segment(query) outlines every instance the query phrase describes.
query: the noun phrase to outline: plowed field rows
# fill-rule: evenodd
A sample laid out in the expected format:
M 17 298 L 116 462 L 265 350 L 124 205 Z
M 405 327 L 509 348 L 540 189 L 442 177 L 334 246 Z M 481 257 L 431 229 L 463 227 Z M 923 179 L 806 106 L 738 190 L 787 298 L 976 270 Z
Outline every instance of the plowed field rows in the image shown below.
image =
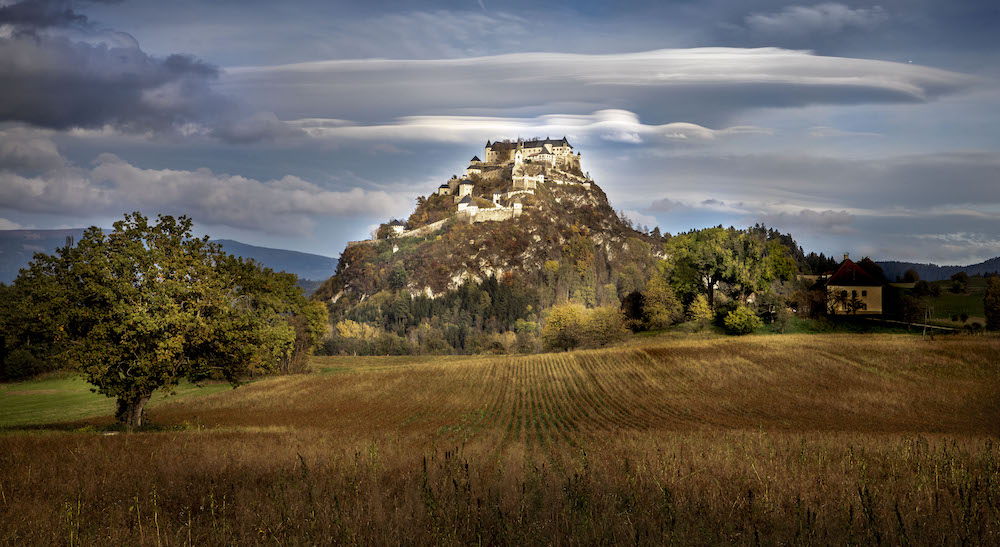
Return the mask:
M 323 358 L 322 362 L 349 372 L 270 379 L 217 395 L 156 409 L 155 419 L 170 423 L 191 422 L 220 425 L 317 427 L 332 430 L 426 432 L 447 443 L 475 437 L 545 446 L 612 431 L 680 431 L 710 428 L 854 431 L 919 431 L 992 432 L 1000 421 L 1000 397 L 997 386 L 1000 346 L 995 339 L 962 338 L 925 343 L 913 337 L 889 336 L 859 339 L 845 336 L 803 336 L 709 341 L 678 341 L 659 345 L 515 357 L 444 358 L 388 365 L 378 358 Z
M 774 336 L 736 339 L 674 339 L 596 351 L 511 357 L 317 358 L 315 373 L 266 379 L 233 390 L 167 402 L 148 411 L 159 431 L 105 435 L 78 422 L 0 433 L 0 545 L 329 545 L 788 544 L 997 545 L 1000 535 L 1000 338 L 962 337 L 925 342 L 916 336 Z

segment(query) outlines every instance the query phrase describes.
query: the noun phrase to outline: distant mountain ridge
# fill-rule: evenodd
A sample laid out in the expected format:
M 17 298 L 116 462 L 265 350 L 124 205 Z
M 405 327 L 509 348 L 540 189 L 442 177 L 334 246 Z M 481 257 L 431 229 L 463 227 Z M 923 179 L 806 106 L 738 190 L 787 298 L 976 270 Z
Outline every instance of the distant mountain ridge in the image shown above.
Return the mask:
M 309 292 L 318 284 L 302 283 L 307 280 L 318 281 L 326 280 L 333 274 L 337 264 L 337 259 L 320 255 L 288 250 L 255 246 L 231 240 L 220 239 L 214 241 L 222 245 L 225 252 L 241 257 L 253 259 L 267 267 L 297 275 L 302 286 Z M 59 247 L 65 246 L 68 238 L 78 241 L 84 233 L 84 229 L 62 229 L 58 230 L 0 230 L 0 282 L 10 283 L 17 277 L 19 269 L 26 267 L 32 259 L 35 252 L 51 254 Z
M 907 270 L 914 269 L 922 280 L 935 281 L 947 279 L 956 273 L 964 271 L 969 275 L 983 274 L 1000 272 L 1000 257 L 996 257 L 980 263 L 964 266 L 953 265 L 941 266 L 934 264 L 917 263 L 896 261 L 878 261 L 888 279 L 893 281 L 898 277 L 902 277 Z
M 296 274 L 302 280 L 324 281 L 334 273 L 337 263 L 337 258 L 296 251 L 256 246 L 226 239 L 213 240 L 222 245 L 224 250 L 228 253 L 245 258 L 251 258 L 270 268 Z

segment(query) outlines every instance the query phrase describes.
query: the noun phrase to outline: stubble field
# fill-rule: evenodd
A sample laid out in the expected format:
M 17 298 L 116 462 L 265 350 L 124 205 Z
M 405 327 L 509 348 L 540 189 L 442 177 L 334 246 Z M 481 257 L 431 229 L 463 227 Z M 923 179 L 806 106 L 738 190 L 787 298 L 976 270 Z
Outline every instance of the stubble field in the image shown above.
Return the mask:
M 784 543 L 997 544 L 1000 534 L 1000 339 L 979 337 L 939 338 L 931 343 L 906 335 L 792 335 L 701 339 L 652 339 L 613 349 L 517 357 L 317 358 L 313 374 L 266 379 L 234 390 L 163 403 L 149 412 L 159 431 L 107 436 L 99 427 L 111 418 L 91 419 L 85 432 L 80 421 L 39 430 L 9 429 L 0 436 L 0 542 L 7 544 L 359 544 Z

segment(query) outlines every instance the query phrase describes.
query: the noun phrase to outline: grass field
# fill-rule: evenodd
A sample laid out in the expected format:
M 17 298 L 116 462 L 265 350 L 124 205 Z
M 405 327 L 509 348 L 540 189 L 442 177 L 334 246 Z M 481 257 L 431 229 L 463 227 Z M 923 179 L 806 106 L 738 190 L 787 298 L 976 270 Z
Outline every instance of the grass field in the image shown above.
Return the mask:
M 24 414 L 15 422 L 23 427 L 51 424 L 51 431 L 10 428 L 0 436 L 0 544 L 323 544 L 782 543 L 997 544 L 1000 532 L 1000 338 L 942 337 L 931 343 L 906 335 L 788 335 L 735 338 L 676 337 L 641 339 L 620 348 L 518 357 L 315 358 L 315 373 L 262 380 L 236 389 L 162 402 L 148 413 L 160 429 L 134 435 L 100 433 L 110 416 L 86 419 L 97 431 L 72 431 L 86 423 L 51 407 L 77 405 L 70 399 L 44 406 L 33 424 Z M 8 391 L 0 391 L 0 409 L 17 408 Z
M 933 306 L 934 318 L 950 321 L 951 316 L 965 313 L 969 315 L 968 323 L 975 321 L 985 323 L 984 300 L 986 279 L 979 277 L 974 277 L 970 279 L 967 291 L 956 294 L 950 290 L 952 284 L 949 280 L 934 283 L 940 285 L 942 290 L 940 296 L 931 298 L 929 303 Z M 959 320 L 958 324 L 962 324 Z
M 115 401 L 91 391 L 91 386 L 81 378 L 64 374 L 53 374 L 41 379 L 20 383 L 0 384 L 0 428 L 16 426 L 43 426 L 47 424 L 113 414 L 115 410 Z M 200 387 L 183 381 L 172 393 L 156 392 L 149 404 L 152 409 L 166 402 L 173 402 L 188 397 L 205 395 L 228 389 L 229 383 L 210 383 Z

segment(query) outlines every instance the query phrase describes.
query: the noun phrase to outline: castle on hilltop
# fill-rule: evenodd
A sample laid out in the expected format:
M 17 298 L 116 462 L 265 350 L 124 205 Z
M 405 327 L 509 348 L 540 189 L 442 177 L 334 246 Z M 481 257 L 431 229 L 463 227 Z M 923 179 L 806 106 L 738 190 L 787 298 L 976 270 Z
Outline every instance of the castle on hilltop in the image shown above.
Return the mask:
M 580 154 L 573 155 L 573 148 L 565 137 L 559 140 L 547 139 L 522 140 L 512 141 L 508 140 L 491 143 L 487 141 L 484 152 L 485 164 L 502 164 L 510 162 L 518 163 L 544 163 L 553 167 L 574 168 L 579 169 L 580 163 Z
M 523 139 L 486 142 L 482 160 L 477 155 L 472 158 L 463 178 L 455 176 L 439 186 L 433 198 L 437 200 L 447 200 L 447 207 L 454 207 L 451 217 L 470 223 L 507 220 L 521 215 L 525 206 L 529 206 L 537 189 L 543 184 L 568 185 L 590 191 L 592 182 L 581 170 L 581 154 L 575 152 L 565 136 L 561 139 Z M 440 228 L 448 218 L 428 224 L 406 229 L 403 222 L 389 226 L 385 236 L 402 237 L 421 236 Z M 349 244 L 359 244 L 367 242 L 352 242 Z

